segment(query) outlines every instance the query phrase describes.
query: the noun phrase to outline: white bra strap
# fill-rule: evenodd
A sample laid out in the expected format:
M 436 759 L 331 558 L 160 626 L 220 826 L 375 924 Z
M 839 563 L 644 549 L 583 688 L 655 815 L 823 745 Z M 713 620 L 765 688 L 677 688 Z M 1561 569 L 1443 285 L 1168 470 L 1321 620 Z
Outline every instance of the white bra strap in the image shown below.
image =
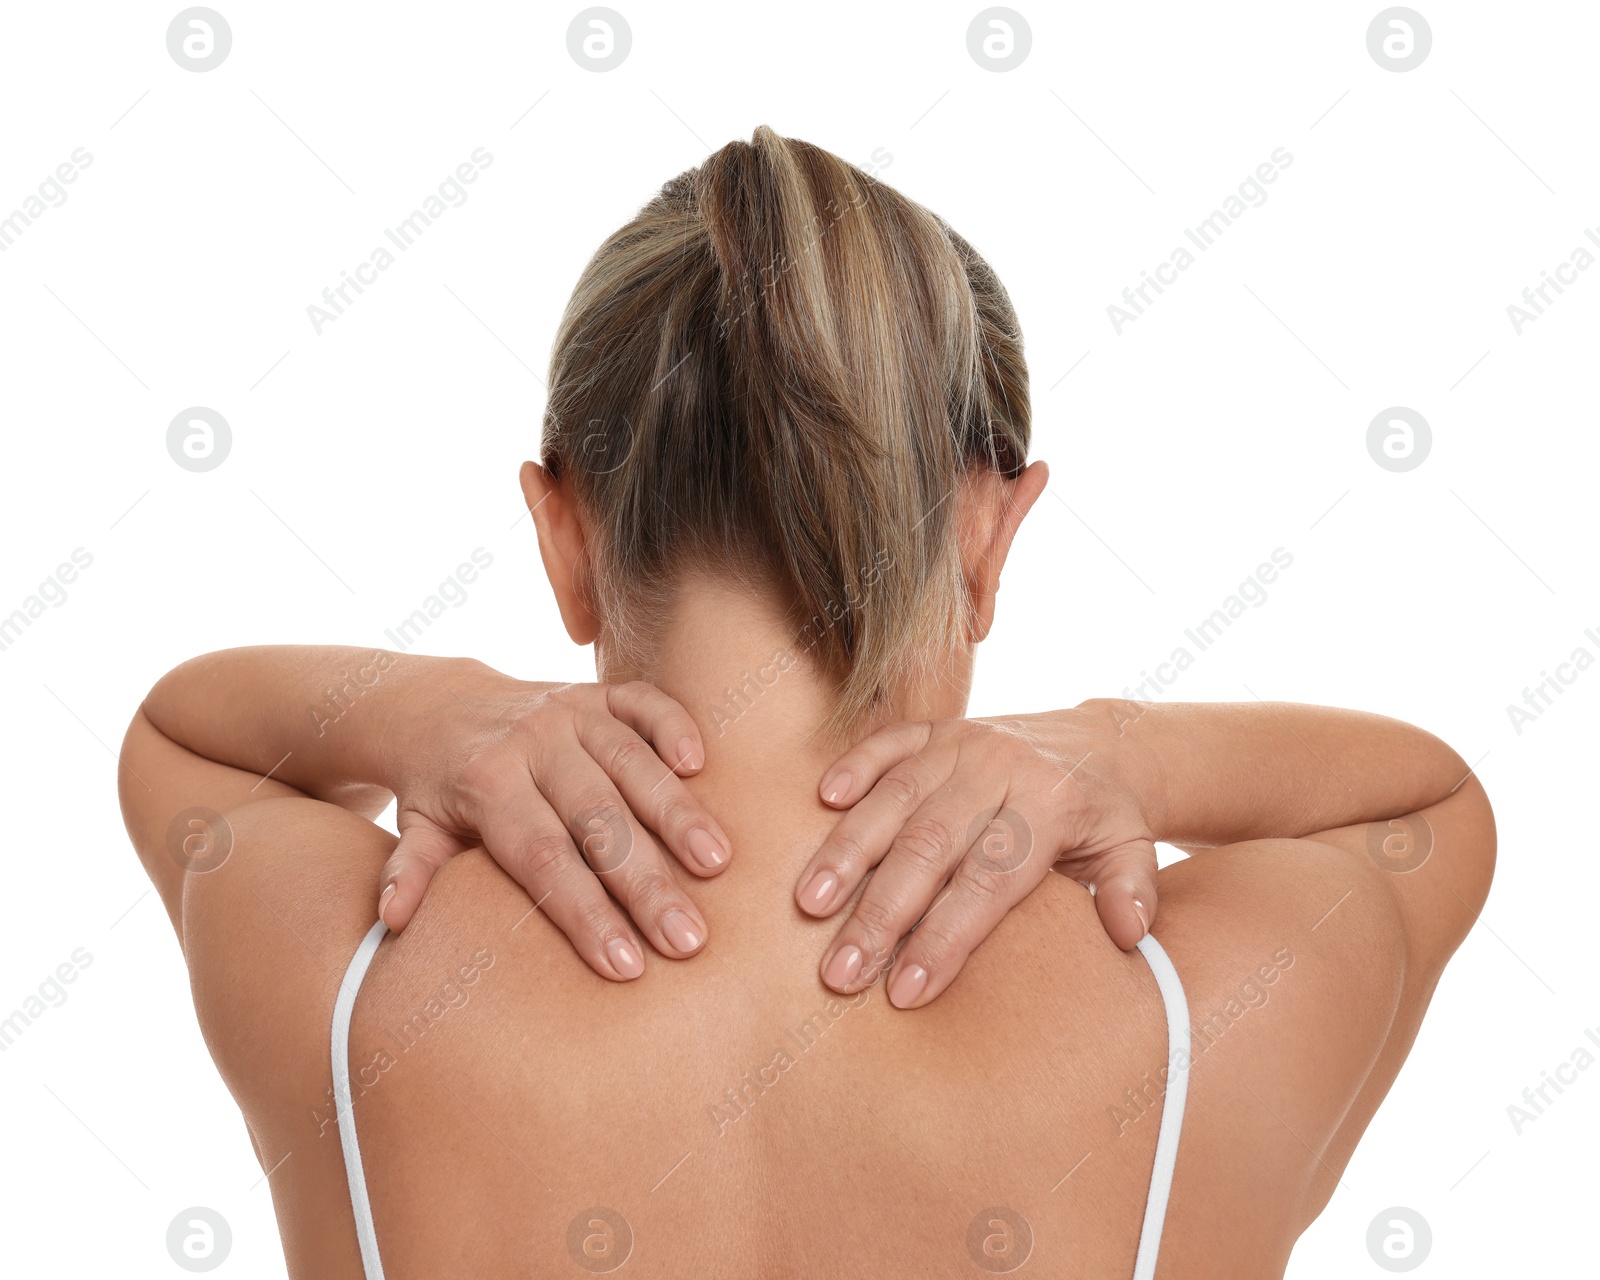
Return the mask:
M 1168 1035 L 1168 1072 L 1149 1192 L 1135 1262 L 1134 1280 L 1153 1280 L 1176 1161 L 1185 1107 L 1190 1062 L 1191 1032 L 1189 1012 L 1183 986 L 1168 955 L 1151 933 L 1136 944 L 1149 964 L 1166 1008 Z
M 348 1059 L 350 1022 L 357 994 L 380 942 L 387 933 L 387 927 L 379 920 L 366 934 L 356 951 L 341 982 L 333 1013 L 331 1043 L 335 1099 L 339 1131 L 363 1268 L 367 1280 L 383 1280 L 383 1272 L 363 1167 L 358 1145 L 353 1111 Z
M 1153 1280 L 1176 1160 L 1186 1098 L 1190 1058 L 1190 1020 L 1183 987 L 1168 955 L 1149 933 L 1137 945 L 1150 966 L 1167 1011 L 1169 1068 L 1151 1180 L 1136 1258 L 1134 1280 Z M 367 1280 L 382 1280 L 383 1272 L 354 1122 L 348 1063 L 349 1028 L 356 996 L 386 929 L 381 920 L 364 936 L 342 980 L 334 1009 L 332 1031 L 332 1062 L 338 1123 L 362 1262 Z

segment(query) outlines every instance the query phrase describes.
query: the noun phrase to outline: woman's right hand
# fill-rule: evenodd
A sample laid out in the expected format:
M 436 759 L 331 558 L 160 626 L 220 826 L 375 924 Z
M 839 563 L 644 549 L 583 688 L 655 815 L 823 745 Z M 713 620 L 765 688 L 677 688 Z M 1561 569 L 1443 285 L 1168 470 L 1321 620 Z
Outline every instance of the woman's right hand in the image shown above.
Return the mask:
M 692 775 L 704 765 L 703 744 L 693 719 L 669 696 L 648 683 L 549 685 L 517 680 L 469 660 L 409 686 L 387 722 L 385 742 L 400 839 L 381 876 L 378 911 L 390 930 L 405 929 L 437 868 L 479 842 L 565 935 L 588 964 L 603 977 L 627 981 L 644 971 L 640 932 L 664 955 L 681 958 L 699 952 L 708 937 L 706 923 L 668 868 L 661 844 L 697 877 L 714 876 L 729 863 L 727 834 L 684 787 L 678 775 Z

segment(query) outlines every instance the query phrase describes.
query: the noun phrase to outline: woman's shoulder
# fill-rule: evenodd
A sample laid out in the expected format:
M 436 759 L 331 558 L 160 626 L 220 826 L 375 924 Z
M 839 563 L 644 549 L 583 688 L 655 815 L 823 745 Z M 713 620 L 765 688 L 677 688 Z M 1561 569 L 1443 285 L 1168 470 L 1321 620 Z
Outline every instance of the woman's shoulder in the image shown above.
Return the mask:
M 339 984 L 358 943 L 376 920 L 375 895 L 378 873 L 398 838 L 378 825 L 340 806 L 305 797 L 274 797 L 241 805 L 221 815 L 232 850 L 218 867 L 189 877 L 183 889 L 181 931 L 197 1017 L 214 1061 L 255 1131 L 258 1119 L 291 1110 L 311 1112 L 318 1100 L 316 1082 L 331 1076 L 329 1020 Z
M 1208 849 L 1159 872 L 1160 908 L 1155 930 L 1185 986 L 1190 1018 L 1190 1098 L 1178 1175 L 1192 1193 L 1175 1199 L 1179 1237 L 1197 1248 L 1226 1247 L 1215 1223 L 1186 1212 L 1206 1199 L 1194 1186 L 1227 1166 L 1232 1198 L 1290 1226 L 1284 1251 L 1327 1203 L 1359 1138 L 1384 1096 L 1410 1045 L 1409 1033 L 1398 1043 L 1407 999 L 1404 921 L 1382 869 L 1353 851 L 1311 839 L 1270 839 Z

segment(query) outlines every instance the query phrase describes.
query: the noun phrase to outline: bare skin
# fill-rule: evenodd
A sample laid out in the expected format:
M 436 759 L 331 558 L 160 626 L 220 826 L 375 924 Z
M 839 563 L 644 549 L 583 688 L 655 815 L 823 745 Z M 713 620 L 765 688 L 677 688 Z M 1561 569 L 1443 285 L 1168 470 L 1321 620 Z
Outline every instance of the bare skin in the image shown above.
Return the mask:
M 1145 960 L 1114 943 L 1087 889 L 1050 873 L 1001 919 L 939 998 L 912 1012 L 893 1008 L 874 984 L 852 998 L 828 989 L 820 975 L 840 922 L 801 911 L 794 890 L 839 819 L 817 787 L 839 752 L 809 737 L 825 706 L 825 682 L 799 666 L 729 726 L 710 716 L 729 672 L 767 662 L 783 633 L 770 608 L 708 588 L 684 596 L 654 679 L 694 716 L 706 747 L 705 768 L 682 783 L 726 835 L 735 856 L 723 873 L 702 880 L 670 856 L 660 866 L 703 917 L 711 940 L 685 960 L 652 960 L 633 981 L 608 980 L 480 847 L 446 861 L 404 932 L 383 942 L 357 1005 L 351 1041 L 356 1116 L 387 1274 L 574 1275 L 607 1246 L 602 1206 L 627 1221 L 630 1276 L 983 1275 L 968 1238 L 1004 1254 L 1007 1210 L 1028 1224 L 1037 1274 L 1130 1275 L 1159 1122 L 1166 1035 L 1160 1000 Z M 1156 933 L 1182 977 L 1195 1027 L 1195 1064 L 1159 1272 L 1162 1277 L 1280 1276 L 1296 1238 L 1321 1208 L 1408 1052 L 1442 969 L 1480 910 L 1493 870 L 1495 828 L 1482 788 L 1443 744 L 1395 722 L 1304 709 L 1318 758 L 1301 775 L 1304 812 L 1360 814 L 1354 825 L 1259 839 L 1259 817 L 1232 812 L 1176 743 L 1210 741 L 1182 716 L 1151 715 L 1103 744 L 1154 838 L 1182 842 L 1194 856 L 1159 872 Z M 292 1275 L 361 1277 L 330 1091 L 328 1025 L 340 975 L 374 918 L 373 890 L 397 840 L 371 821 L 388 797 L 353 787 L 327 798 L 206 756 L 168 737 L 178 688 L 135 718 L 124 747 L 123 804 L 131 835 L 178 928 L 207 1045 L 241 1108 L 271 1186 Z M 216 870 L 183 873 L 166 852 L 171 815 L 194 804 L 226 814 L 234 851 Z M 1414 794 L 1437 797 L 1407 821 L 1432 833 L 1429 858 L 1404 874 L 1382 867 L 1373 851 Z M 960 715 L 965 684 L 910 689 L 896 710 L 918 716 Z M 1228 712 L 1207 723 L 1268 764 L 1288 748 L 1259 742 L 1266 714 L 1235 730 Z M 1326 767 L 1354 798 L 1319 800 L 1313 771 Z
M 385 941 L 358 1002 L 352 1041 L 359 1127 L 388 1274 L 578 1274 L 566 1249 L 567 1224 L 595 1204 L 623 1214 L 635 1238 L 628 1273 L 875 1276 L 976 1274 L 965 1235 L 978 1212 L 1000 1204 L 1022 1215 L 1052 1273 L 1129 1275 L 1161 1105 L 1156 1081 L 1167 1051 L 1160 1003 L 1144 961 L 1108 940 L 1086 889 L 1053 875 L 1005 918 L 939 1002 L 908 1015 L 869 989 L 851 1005 L 822 985 L 817 968 L 835 927 L 794 907 L 793 878 L 835 821 L 814 793 L 821 762 L 776 741 L 767 750 L 713 752 L 692 786 L 740 850 L 728 874 L 700 883 L 678 870 L 717 941 L 694 960 L 655 964 L 629 984 L 600 979 L 487 854 L 475 849 L 446 864 L 406 933 Z M 1373 864 L 1364 825 L 1306 840 L 1261 840 L 1209 850 L 1160 872 L 1160 937 L 1183 979 L 1197 1030 L 1195 1071 L 1163 1251 L 1163 1276 L 1280 1275 L 1296 1236 L 1321 1207 L 1409 1047 L 1438 975 L 1487 891 L 1493 821 L 1472 779 L 1424 815 L 1436 843 L 1427 864 L 1400 877 Z M 211 873 L 170 876 L 201 1025 L 271 1178 L 292 1275 L 360 1276 L 330 1089 L 327 1030 L 339 976 L 372 919 L 371 885 L 396 840 L 357 813 L 280 788 L 272 799 L 247 799 L 256 776 L 193 757 L 150 730 L 128 763 L 160 788 L 148 839 L 171 868 L 156 828 L 177 792 L 228 811 L 236 852 Z

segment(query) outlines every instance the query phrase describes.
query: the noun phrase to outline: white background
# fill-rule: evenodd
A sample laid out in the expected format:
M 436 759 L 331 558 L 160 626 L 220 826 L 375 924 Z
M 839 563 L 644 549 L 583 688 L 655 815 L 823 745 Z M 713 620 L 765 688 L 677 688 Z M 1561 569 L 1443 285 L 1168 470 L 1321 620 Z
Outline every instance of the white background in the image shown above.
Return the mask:
M 579 8 L 218 3 L 234 35 L 227 61 L 198 75 L 175 65 L 164 38 L 178 4 L 8 5 L 0 61 L 0 217 L 82 146 L 93 164 L 0 255 L 1 615 L 19 606 L 75 547 L 94 562 L 1 656 L 8 889 L 0 945 L 0 1017 L 81 946 L 94 957 L 67 994 L 0 1053 L 2 1239 L 6 1274 L 170 1276 L 166 1224 L 187 1205 L 213 1206 L 233 1224 L 229 1276 L 282 1275 L 268 1188 L 197 1031 L 178 947 L 119 822 L 113 750 L 147 686 L 185 656 L 247 642 L 376 644 L 478 546 L 495 561 L 419 647 L 475 656 L 529 679 L 592 678 L 588 657 L 558 630 L 514 477 L 536 450 L 544 364 L 563 303 L 588 255 L 667 179 L 763 122 L 868 167 L 944 216 L 985 254 L 1012 291 L 1034 375 L 1036 446 L 1055 478 L 1021 537 L 971 707 L 977 715 L 1061 706 L 1133 686 L 1279 546 L 1294 565 L 1161 696 L 1186 700 L 1285 699 L 1375 709 L 1432 728 L 1477 766 L 1499 815 L 1500 869 L 1485 913 L 1443 981 L 1410 1061 L 1288 1273 L 1298 1280 L 1380 1273 L 1365 1249 L 1368 1222 L 1392 1204 L 1422 1212 L 1435 1238 L 1422 1275 L 1548 1274 L 1569 1258 L 1591 1268 L 1600 1069 L 1589 1069 L 1519 1136 L 1506 1111 L 1600 1025 L 1590 906 L 1596 893 L 1593 724 L 1600 670 L 1589 670 L 1519 733 L 1506 709 L 1600 628 L 1593 558 L 1597 269 L 1585 273 L 1518 335 L 1506 310 L 1600 225 L 1593 62 L 1600 12 L 1588 4 L 1420 5 L 1433 30 L 1432 53 L 1404 74 L 1377 66 L 1365 43 L 1378 3 L 1088 6 L 1018 2 L 1032 29 L 1032 53 L 1012 72 L 983 70 L 966 50 L 976 4 L 643 4 L 619 0 L 634 45 L 615 71 L 586 71 L 567 53 L 566 28 Z M 306 311 L 479 146 L 494 157 L 468 194 L 319 336 Z M 1117 334 L 1106 310 L 1280 146 L 1293 164 L 1144 315 Z M 226 417 L 233 449 L 217 470 L 191 474 L 167 456 L 168 422 L 196 404 Z M 1367 454 L 1368 422 L 1395 404 L 1424 415 L 1434 440 L 1422 466 L 1394 474 Z

